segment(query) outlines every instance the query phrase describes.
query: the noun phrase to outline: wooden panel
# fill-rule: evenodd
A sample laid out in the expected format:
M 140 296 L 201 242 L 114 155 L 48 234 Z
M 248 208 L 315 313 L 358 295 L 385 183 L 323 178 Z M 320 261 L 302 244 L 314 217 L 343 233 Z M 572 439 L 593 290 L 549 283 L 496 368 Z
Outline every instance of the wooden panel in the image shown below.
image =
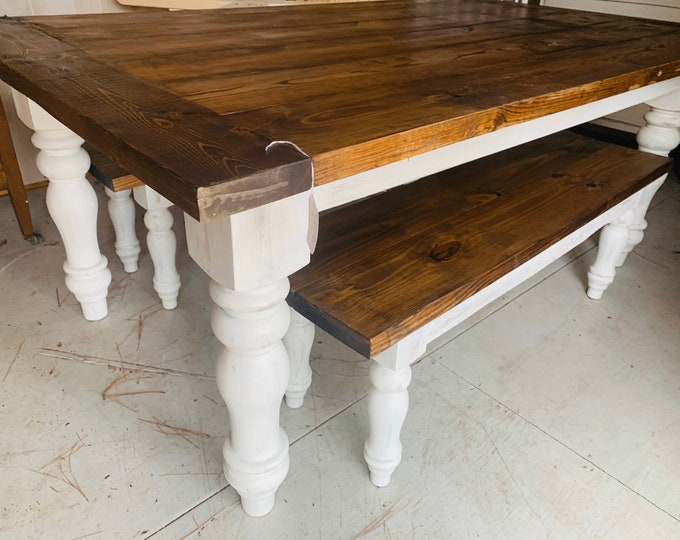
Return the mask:
M 310 265 L 291 276 L 290 305 L 362 354 L 370 358 L 474 294 L 661 176 L 670 167 L 668 159 L 566 133 L 562 133 L 462 166 L 321 216 L 319 242 Z
M 0 190 L 6 190 L 10 197 L 19 226 L 24 237 L 32 239 L 36 237 L 26 194 L 26 191 L 13 144 L 5 110 L 0 100 Z
M 48 108 L 59 119 L 73 127 L 130 172 L 199 219 L 207 219 L 302 190 L 311 183 L 303 156 L 289 149 L 278 161 L 263 150 L 273 140 L 290 140 L 312 158 L 317 186 L 449 144 L 680 75 L 680 26 L 661 22 L 644 22 L 605 15 L 489 1 L 437 0 L 430 2 L 366 2 L 336 5 L 310 5 L 273 8 L 28 18 L 0 23 L 0 75 Z

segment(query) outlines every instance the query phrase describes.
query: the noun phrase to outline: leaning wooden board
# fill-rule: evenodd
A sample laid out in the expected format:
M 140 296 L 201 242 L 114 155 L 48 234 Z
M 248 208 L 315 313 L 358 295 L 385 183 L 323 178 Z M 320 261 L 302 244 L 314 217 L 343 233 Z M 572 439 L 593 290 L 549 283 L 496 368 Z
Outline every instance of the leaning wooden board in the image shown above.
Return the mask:
M 680 75 L 680 25 L 489 1 L 441 0 L 430 2 L 388 2 L 291 6 L 275 8 L 43 17 L 0 20 L 0 76 L 115 160 L 120 165 L 200 220 L 211 220 L 309 189 L 313 164 L 315 184 L 319 185 L 479 135 Z M 304 153 L 280 144 L 267 152 L 270 141 L 293 141 Z

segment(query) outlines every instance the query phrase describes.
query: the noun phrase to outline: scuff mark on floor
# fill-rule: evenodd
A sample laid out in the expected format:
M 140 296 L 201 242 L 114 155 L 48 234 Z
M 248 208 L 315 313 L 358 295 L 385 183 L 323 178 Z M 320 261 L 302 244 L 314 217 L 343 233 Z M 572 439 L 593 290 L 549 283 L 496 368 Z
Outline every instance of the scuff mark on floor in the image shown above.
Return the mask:
M 5 382 L 7 378 L 21 351 L 25 342 L 25 340 L 23 340 L 19 346 L 19 347 L 8 367 L 2 380 L 3 384 Z
M 5 271 L 17 262 L 27 256 L 35 252 L 35 251 L 40 248 L 35 248 L 20 255 L 13 259 L 8 263 L 0 269 L 0 274 L 4 273 Z
M 55 288 L 56 297 L 57 303 L 57 307 L 60 308 L 64 305 L 67 299 L 71 296 L 71 292 L 67 290 L 67 291 L 66 295 L 62 298 L 60 298 L 59 289 Z
M 71 540 L 82 540 L 86 538 L 89 538 L 93 536 L 98 535 L 103 533 L 104 532 L 100 530 L 98 531 L 97 531 L 80 536 L 74 538 Z

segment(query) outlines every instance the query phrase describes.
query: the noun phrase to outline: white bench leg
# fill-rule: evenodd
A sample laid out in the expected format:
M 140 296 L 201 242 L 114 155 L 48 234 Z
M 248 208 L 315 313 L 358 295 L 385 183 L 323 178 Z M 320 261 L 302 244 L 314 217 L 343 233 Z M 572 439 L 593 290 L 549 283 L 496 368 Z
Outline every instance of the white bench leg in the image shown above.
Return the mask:
M 312 382 L 312 371 L 310 365 L 310 355 L 315 333 L 315 325 L 291 308 L 291 320 L 289 329 L 283 339 L 290 361 L 290 375 L 285 395 L 286 405 L 290 408 L 298 408 L 302 406 L 305 395 Z
M 625 262 L 628 255 L 644 238 L 644 231 L 648 225 L 645 219 L 647 211 L 653 197 L 662 184 L 665 179 L 665 177 L 650 184 L 644 189 L 640 200 L 635 210 L 635 216 L 628 230 L 628 237 L 625 245 L 616 262 L 616 267 L 621 267 Z
M 663 182 L 663 178 L 652 183 L 645 188 L 639 201 L 631 215 L 627 215 L 604 228 L 600 236 L 597 259 L 588 274 L 588 297 L 600 300 L 603 292 L 613 280 L 616 267 L 622 266 L 631 250 L 642 241 L 647 224 L 645 216 L 652 198 Z M 640 151 L 666 156 L 680 144 L 680 92 L 677 91 L 649 102 L 651 109 L 645 116 L 645 124 L 638 133 L 637 140 Z
M 631 209 L 618 219 L 604 227 L 600 233 L 596 260 L 587 273 L 588 283 L 587 296 L 592 299 L 599 300 L 609 285 L 613 282 L 616 272 L 617 262 L 626 246 L 629 238 L 629 229 L 635 218 L 635 210 Z
M 408 389 L 411 379 L 411 365 L 395 370 L 385 367 L 374 361 L 371 366 L 370 373 L 371 388 L 368 395 L 369 435 L 364 447 L 364 458 L 368 466 L 372 483 L 378 487 L 388 486 L 391 476 L 401 461 L 402 449 L 400 434 L 408 410 L 409 400 Z
M 132 190 L 128 189 L 115 192 L 105 187 L 105 191 L 108 197 L 108 207 L 109 216 L 114 228 L 115 236 L 115 250 L 124 268 L 125 272 L 130 273 L 135 273 L 138 269 L 138 259 L 140 251 L 140 244 L 135 232 L 135 207 L 132 198 Z
M 148 230 L 147 237 L 147 244 L 154 267 L 154 287 L 165 309 L 174 309 L 177 305 L 177 298 L 181 284 L 180 277 L 176 269 L 176 238 L 172 229 L 173 217 L 168 208 L 173 204 L 146 185 L 134 188 L 135 199 L 146 211 L 144 218 L 144 222 Z
M 111 279 L 106 257 L 101 254 L 98 243 L 96 226 L 98 209 L 97 196 L 85 177 L 90 165 L 89 155 L 80 145 L 85 141 L 50 117 L 45 120 L 47 124 L 54 123 L 49 129 L 43 130 L 37 127 L 32 139 L 33 144 L 40 149 L 37 159 L 38 168 L 49 180 L 46 199 L 48 210 L 61 236 L 66 252 L 66 261 L 63 266 L 66 276 L 66 285 L 80 303 L 84 318 L 91 321 L 103 319 L 108 313 L 106 296 Z

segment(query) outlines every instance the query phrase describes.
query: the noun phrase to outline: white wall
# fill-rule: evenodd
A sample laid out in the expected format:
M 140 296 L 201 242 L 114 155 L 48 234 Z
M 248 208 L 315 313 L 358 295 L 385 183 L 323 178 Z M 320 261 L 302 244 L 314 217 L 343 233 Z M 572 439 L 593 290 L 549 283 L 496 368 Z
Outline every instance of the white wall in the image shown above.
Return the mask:
M 114 0 L 0 0 L 0 16 L 19 16 L 85 13 L 97 13 L 123 11 L 127 11 L 131 9 L 120 5 Z M 34 163 L 37 152 L 30 141 L 31 131 L 23 125 L 16 115 L 9 88 L 0 81 L 0 98 L 5 107 L 9 121 L 13 140 L 22 174 L 25 183 L 29 184 L 44 180 Z
M 97 13 L 121 11 L 127 10 L 114 0 L 3 0 L 0 4 L 0 15 L 13 16 L 42 15 L 84 13 Z
M 629 16 L 639 17 L 669 21 L 680 22 L 680 0 L 544 0 L 542 4 L 549 6 L 576 9 Z

